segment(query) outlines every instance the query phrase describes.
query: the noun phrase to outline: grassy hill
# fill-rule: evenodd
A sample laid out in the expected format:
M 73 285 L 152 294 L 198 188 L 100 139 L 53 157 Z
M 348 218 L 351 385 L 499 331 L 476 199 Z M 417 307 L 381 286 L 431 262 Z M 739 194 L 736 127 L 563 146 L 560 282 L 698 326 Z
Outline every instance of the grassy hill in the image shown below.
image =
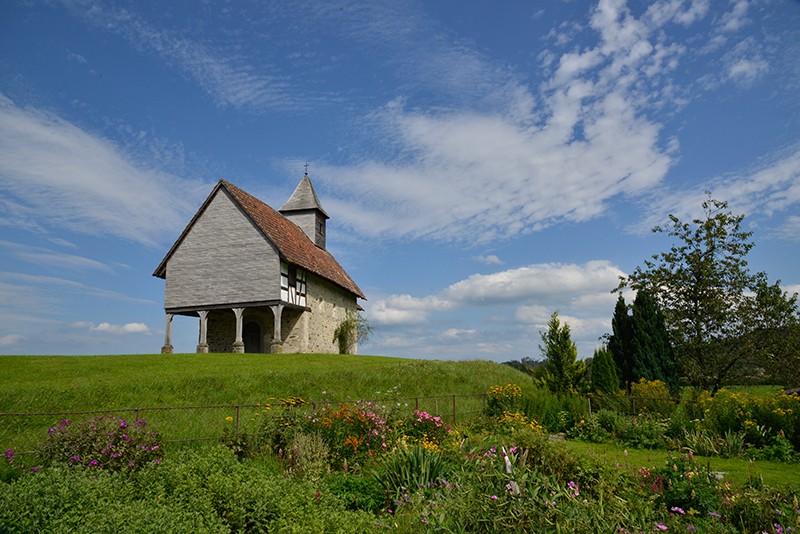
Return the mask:
M 507 366 L 484 361 L 445 362 L 369 356 L 304 354 L 178 354 L 172 355 L 78 356 L 0 356 L 3 373 L 0 389 L 0 413 L 112 410 L 172 406 L 247 405 L 267 402 L 271 398 L 298 396 L 310 401 L 369 399 L 381 400 L 392 387 L 413 411 L 415 397 L 430 397 L 420 401 L 420 408 L 443 413 L 451 413 L 451 401 L 443 396 L 483 394 L 490 386 L 513 382 L 522 385 L 528 380 L 525 375 Z M 225 417 L 232 415 L 229 407 L 217 410 L 145 411 L 139 413 L 167 437 L 204 436 L 221 433 Z M 58 418 L 53 416 L 27 417 L 0 416 L 0 447 L 18 447 L 31 440 L 34 433 L 46 431 Z M 459 413 L 480 410 L 480 400 L 459 399 Z M 250 417 L 252 409 L 242 416 Z

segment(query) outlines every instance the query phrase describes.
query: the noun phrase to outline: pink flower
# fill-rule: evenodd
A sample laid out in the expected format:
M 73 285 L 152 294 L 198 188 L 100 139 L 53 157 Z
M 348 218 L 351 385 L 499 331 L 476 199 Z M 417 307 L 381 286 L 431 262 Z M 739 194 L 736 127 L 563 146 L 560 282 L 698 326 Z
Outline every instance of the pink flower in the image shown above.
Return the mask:
M 664 531 L 668 530 L 668 527 L 662 523 L 656 522 L 656 524 L 655 525 L 658 530 Z
M 499 498 L 495 495 L 492 495 L 491 498 L 492 501 L 495 501 Z

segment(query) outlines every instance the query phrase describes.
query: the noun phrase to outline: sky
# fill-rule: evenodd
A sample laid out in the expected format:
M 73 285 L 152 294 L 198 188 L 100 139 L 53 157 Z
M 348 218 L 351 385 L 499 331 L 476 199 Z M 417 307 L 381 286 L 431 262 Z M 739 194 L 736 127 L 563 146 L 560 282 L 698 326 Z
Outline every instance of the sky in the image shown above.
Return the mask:
M 672 244 L 669 236 L 650 232 L 673 214 L 686 221 L 698 216 L 709 193 L 743 215 L 756 246 L 748 256 L 752 272 L 763 271 L 790 293 L 800 290 L 800 2 L 787 0 L 521 1 L 208 1 L 6 1 L 0 5 L 0 354 L 99 354 L 158 353 L 164 340 L 163 281 L 151 275 L 219 178 L 227 180 L 278 209 L 289 197 L 309 163 L 309 175 L 328 215 L 327 246 L 368 297 L 360 305 L 375 331 L 360 353 L 414 358 L 507 360 L 542 357 L 540 335 L 554 310 L 569 326 L 581 358 L 590 357 L 610 328 L 618 279 Z M 176 353 L 195 351 L 199 320 L 176 317 L 172 330 Z

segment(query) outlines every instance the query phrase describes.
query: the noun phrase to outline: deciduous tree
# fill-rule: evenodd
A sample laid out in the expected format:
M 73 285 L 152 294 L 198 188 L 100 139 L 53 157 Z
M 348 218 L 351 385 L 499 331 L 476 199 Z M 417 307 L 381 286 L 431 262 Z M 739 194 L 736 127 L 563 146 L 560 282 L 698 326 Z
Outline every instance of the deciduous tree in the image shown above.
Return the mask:
M 772 333 L 787 328 L 797 321 L 797 295 L 790 296 L 781 290 L 778 283 L 769 286 L 765 273 L 750 274 L 745 257 L 754 245 L 750 233 L 742 229 L 743 215 L 732 214 L 726 202 L 710 198 L 702 204 L 704 215 L 688 223 L 671 214 L 668 226 L 654 228 L 654 232 L 666 233 L 677 240 L 669 250 L 653 256 L 626 278 L 622 278 L 619 288 L 628 287 L 638 290 L 647 290 L 654 296 L 663 311 L 666 326 L 681 369 L 691 384 L 715 392 L 724 385 L 740 379 L 755 367 L 753 362 L 770 351 L 770 336 L 757 335 L 763 324 L 768 324 Z

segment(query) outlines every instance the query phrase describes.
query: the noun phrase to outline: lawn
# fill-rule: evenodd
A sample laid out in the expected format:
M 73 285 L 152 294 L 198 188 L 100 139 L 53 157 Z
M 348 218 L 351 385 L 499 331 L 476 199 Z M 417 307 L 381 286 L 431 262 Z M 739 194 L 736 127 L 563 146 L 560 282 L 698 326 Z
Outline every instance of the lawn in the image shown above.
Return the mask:
M 695 461 L 722 475 L 724 480 L 728 480 L 741 485 L 749 482 L 754 478 L 761 478 L 765 484 L 772 486 L 783 485 L 800 486 L 800 465 L 762 460 L 749 461 L 741 458 L 731 458 L 695 456 Z M 636 473 L 641 467 L 650 468 L 664 466 L 668 460 L 679 455 L 674 452 L 663 450 L 635 449 L 612 443 L 597 444 L 578 441 L 562 441 L 559 445 L 577 454 L 601 461 L 608 465 L 621 468 L 631 473 Z

